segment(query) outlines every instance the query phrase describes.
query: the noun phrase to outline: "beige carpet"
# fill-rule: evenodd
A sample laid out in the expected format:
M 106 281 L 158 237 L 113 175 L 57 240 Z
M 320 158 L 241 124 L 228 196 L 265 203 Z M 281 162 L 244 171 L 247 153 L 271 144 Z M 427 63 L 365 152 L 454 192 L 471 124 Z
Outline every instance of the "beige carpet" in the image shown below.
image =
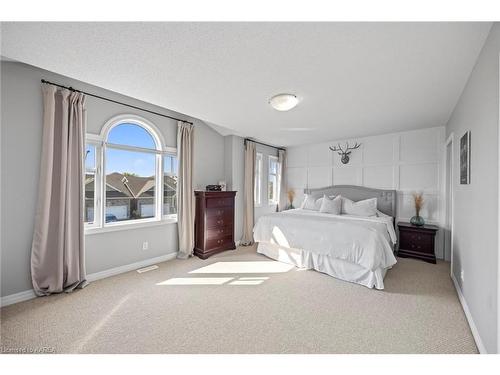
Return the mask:
M 1 310 L 1 342 L 3 352 L 18 348 L 53 350 L 57 353 L 477 353 L 476 347 L 449 275 L 449 263 L 440 262 L 436 265 L 402 258 L 387 275 L 383 292 L 341 281 L 314 271 L 304 271 L 273 261 L 256 253 L 254 248 L 239 248 L 215 256 L 205 261 L 195 258 L 186 261 L 174 260 L 160 264 L 160 269 L 141 274 L 131 272 L 95 282 L 75 293 L 41 298 L 6 307 Z

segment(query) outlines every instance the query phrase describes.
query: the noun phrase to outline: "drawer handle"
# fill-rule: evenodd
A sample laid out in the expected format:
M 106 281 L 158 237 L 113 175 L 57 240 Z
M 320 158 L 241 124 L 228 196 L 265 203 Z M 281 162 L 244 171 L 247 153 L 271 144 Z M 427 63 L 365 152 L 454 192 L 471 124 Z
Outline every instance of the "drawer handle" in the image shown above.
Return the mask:
M 223 222 L 223 220 L 219 220 L 218 219 L 217 224 L 222 224 Z
M 224 241 L 222 240 L 218 240 L 217 243 L 220 244 Z

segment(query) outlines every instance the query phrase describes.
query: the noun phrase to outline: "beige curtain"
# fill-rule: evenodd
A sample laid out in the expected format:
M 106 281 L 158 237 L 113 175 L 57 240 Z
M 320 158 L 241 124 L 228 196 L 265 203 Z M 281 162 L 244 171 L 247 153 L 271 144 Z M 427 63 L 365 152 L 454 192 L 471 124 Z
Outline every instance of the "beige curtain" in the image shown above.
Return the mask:
M 246 141 L 245 146 L 244 180 L 244 198 L 243 235 L 240 244 L 244 246 L 248 246 L 253 244 L 254 208 L 254 184 L 255 168 L 256 148 L 256 144 L 250 141 Z
M 178 258 L 185 259 L 192 256 L 194 248 L 194 201 L 193 178 L 193 137 L 194 125 L 185 122 L 179 121 L 178 126 L 177 149 L 178 147 L 178 181 L 177 185 L 178 207 L 178 227 L 179 247 Z
M 54 85 L 42 84 L 43 100 L 43 132 L 38 197 L 31 256 L 31 273 L 34 290 L 38 296 L 62 292 L 68 292 L 86 285 L 84 250 L 84 198 L 84 141 L 86 124 L 85 107 L 85 96 L 80 93 L 57 89 Z
M 285 210 L 288 204 L 287 194 L 286 179 L 285 173 L 286 169 L 286 151 L 279 149 L 278 152 L 278 160 L 280 168 L 279 191 L 279 210 L 281 211 Z

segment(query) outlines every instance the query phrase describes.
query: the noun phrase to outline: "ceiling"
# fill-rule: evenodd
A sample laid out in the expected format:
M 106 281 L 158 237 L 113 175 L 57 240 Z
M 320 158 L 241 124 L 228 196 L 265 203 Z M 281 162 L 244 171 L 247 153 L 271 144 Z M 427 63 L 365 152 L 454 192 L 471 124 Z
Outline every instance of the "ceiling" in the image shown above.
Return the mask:
M 204 120 L 224 134 L 237 134 L 284 146 L 445 125 L 462 91 L 490 29 L 490 23 L 118 23 L 2 23 L 2 55 Z M 268 98 L 279 93 L 294 93 L 300 98 L 299 106 L 287 112 L 279 112 L 268 106 Z

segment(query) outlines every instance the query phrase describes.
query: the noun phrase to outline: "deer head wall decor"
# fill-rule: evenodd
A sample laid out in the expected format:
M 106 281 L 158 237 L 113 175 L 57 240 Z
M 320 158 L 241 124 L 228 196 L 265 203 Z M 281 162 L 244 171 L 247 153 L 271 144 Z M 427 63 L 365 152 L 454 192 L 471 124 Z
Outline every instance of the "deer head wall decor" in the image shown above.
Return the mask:
M 356 142 L 354 146 L 352 147 L 349 146 L 348 142 L 346 142 L 346 146 L 344 150 L 341 146 L 340 143 L 333 147 L 329 146 L 330 150 L 339 152 L 338 153 L 338 155 L 341 155 L 341 161 L 343 164 L 347 164 L 350 160 L 349 155 L 351 154 L 351 150 L 353 150 L 358 148 L 362 145 Z

